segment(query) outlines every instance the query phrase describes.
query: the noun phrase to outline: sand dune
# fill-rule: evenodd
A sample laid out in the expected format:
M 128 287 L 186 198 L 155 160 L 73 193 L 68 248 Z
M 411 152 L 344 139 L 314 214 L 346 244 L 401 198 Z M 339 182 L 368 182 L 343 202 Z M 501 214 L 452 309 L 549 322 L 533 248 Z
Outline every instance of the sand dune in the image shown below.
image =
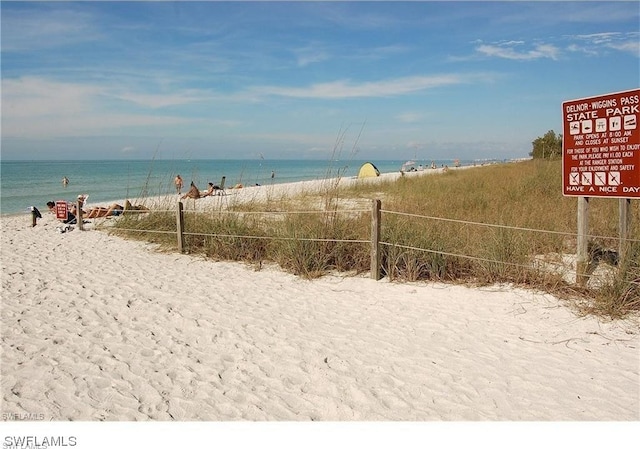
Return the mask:
M 394 284 L 361 277 L 326 276 L 309 282 L 268 266 L 259 271 L 241 264 L 209 261 L 187 255 L 158 253 L 148 244 L 120 239 L 98 230 L 56 232 L 57 220 L 48 212 L 33 228 L 28 216 L 2 217 L 2 411 L 4 419 L 107 421 L 208 421 L 251 420 L 299 421 L 604 420 L 631 421 L 640 419 L 640 330 L 637 317 L 615 322 L 576 316 L 568 305 L 550 295 L 504 286 L 477 288 L 429 283 Z

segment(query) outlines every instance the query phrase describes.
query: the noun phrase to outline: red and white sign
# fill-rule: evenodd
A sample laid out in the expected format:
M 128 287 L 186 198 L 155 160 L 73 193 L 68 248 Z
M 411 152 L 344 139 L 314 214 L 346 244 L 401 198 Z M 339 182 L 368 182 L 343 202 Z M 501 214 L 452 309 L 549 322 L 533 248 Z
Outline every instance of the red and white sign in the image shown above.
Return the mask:
M 66 220 L 68 215 L 68 205 L 66 201 L 56 201 L 55 206 L 56 219 Z
M 630 198 L 640 198 L 640 115 L 640 89 L 563 102 L 563 155 L 562 159 L 563 195 L 572 196 Z

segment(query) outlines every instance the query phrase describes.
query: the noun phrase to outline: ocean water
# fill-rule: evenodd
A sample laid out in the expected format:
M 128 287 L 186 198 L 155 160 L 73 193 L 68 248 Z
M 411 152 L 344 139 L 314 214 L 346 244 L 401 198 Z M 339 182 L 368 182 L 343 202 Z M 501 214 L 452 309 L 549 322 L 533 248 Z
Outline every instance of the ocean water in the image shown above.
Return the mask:
M 219 185 L 222 176 L 226 176 L 226 187 L 240 183 L 247 186 L 257 184 L 264 185 L 322 179 L 339 176 L 356 176 L 362 164 L 368 161 L 277 160 L 105 160 L 101 161 L 1 161 L 0 213 L 4 215 L 27 213 L 31 205 L 46 211 L 46 202 L 60 200 L 75 201 L 79 194 L 89 194 L 89 205 L 107 205 L 114 201 L 129 199 L 133 202 L 137 199 L 153 196 L 162 196 L 176 192 L 172 181 L 177 173 L 184 179 L 184 193 L 192 180 L 201 190 L 205 190 L 209 181 Z M 382 174 L 399 171 L 405 161 L 371 161 Z M 438 165 L 453 165 L 453 160 L 434 161 Z M 69 184 L 65 187 L 62 182 L 63 177 L 69 178 Z M 461 161 L 461 165 L 469 165 L 472 161 Z M 415 161 L 426 165 L 432 161 Z

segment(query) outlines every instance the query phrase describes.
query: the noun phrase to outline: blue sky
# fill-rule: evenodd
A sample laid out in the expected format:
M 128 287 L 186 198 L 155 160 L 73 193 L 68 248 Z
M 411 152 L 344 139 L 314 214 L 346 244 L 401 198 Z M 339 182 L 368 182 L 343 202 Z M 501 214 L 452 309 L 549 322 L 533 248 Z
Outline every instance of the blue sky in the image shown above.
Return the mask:
M 338 156 L 372 160 L 399 159 L 469 159 L 526 157 L 532 148 L 531 141 L 551 130 L 562 133 L 561 106 L 563 101 L 637 88 L 640 83 L 640 8 L 637 2 L 370 2 L 1 2 L 2 112 L 2 159 L 90 159 L 205 158 L 328 159 L 337 150 Z

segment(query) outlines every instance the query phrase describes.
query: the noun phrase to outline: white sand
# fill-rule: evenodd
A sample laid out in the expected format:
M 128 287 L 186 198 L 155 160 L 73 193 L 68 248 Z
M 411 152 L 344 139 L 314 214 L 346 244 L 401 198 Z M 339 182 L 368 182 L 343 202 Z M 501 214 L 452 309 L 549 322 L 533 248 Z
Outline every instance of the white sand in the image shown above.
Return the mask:
M 576 317 L 568 305 L 549 295 L 503 286 L 478 289 L 432 283 L 394 284 L 362 277 L 327 276 L 313 281 L 302 280 L 271 266 L 259 271 L 241 264 L 208 261 L 186 255 L 157 253 L 149 244 L 124 240 L 95 229 L 56 233 L 57 220 L 49 212 L 32 228 L 29 216 L 2 217 L 2 396 L 1 409 L 4 419 L 111 421 L 152 420 L 209 421 L 232 420 L 322 421 L 433 420 L 640 420 L 640 325 L 637 317 L 615 322 Z M 218 197 L 198 201 L 219 201 Z

